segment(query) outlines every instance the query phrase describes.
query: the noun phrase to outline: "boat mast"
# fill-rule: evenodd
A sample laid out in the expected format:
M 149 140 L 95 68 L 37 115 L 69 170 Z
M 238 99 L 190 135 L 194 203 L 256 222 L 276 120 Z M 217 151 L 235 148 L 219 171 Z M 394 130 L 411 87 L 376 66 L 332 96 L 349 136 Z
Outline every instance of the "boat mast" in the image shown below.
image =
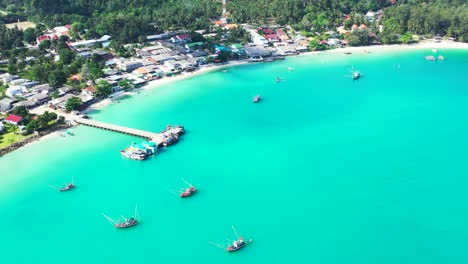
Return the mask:
M 193 187 L 193 185 L 188 182 L 183 178 L 182 179 L 185 183 L 191 187 Z
M 233 229 L 235 236 L 236 234 L 237 239 L 239 239 L 239 235 L 236 230 L 234 226 L 235 225 L 232 225 L 232 229 Z
M 117 223 L 117 222 L 108 216 L 103 213 L 102 214 L 109 222 L 110 223 L 114 225 L 118 224 Z
M 51 185 L 48 185 L 49 187 L 55 189 L 55 190 L 59 190 L 59 188 L 55 186 Z
M 137 207 L 137 203 L 135 206 L 134 218 L 138 220 L 139 220 L 138 212 Z

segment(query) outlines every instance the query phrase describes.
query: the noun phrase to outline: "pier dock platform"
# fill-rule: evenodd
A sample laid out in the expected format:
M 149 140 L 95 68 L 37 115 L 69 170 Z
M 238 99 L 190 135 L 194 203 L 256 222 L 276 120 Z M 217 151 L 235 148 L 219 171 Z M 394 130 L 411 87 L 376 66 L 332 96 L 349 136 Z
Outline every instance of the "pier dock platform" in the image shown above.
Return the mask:
M 168 127 L 167 129 L 160 133 L 156 133 L 148 131 L 136 129 L 118 125 L 103 122 L 79 117 L 74 117 L 73 121 L 79 124 L 116 132 L 139 137 L 144 138 L 149 141 L 155 142 L 158 146 L 163 145 L 166 140 L 166 138 L 172 135 L 179 135 L 185 132 L 183 127 L 179 126 L 172 127 Z

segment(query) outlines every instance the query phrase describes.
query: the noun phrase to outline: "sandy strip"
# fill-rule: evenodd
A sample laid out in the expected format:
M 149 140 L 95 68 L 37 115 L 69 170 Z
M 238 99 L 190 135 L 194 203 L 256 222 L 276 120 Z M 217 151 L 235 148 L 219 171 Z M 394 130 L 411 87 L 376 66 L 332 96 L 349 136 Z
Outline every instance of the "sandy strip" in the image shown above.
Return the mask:
M 330 50 L 311 52 L 302 53 L 298 56 L 305 56 L 315 54 L 329 53 L 362 52 L 364 53 L 374 51 L 397 51 L 401 50 L 422 49 L 426 49 L 430 50 L 435 49 L 468 49 L 468 43 L 457 42 L 449 41 L 444 41 L 436 42 L 432 40 L 427 40 L 419 43 L 411 44 L 403 45 L 405 44 L 387 45 L 381 45 L 365 46 L 353 47 L 339 48 Z

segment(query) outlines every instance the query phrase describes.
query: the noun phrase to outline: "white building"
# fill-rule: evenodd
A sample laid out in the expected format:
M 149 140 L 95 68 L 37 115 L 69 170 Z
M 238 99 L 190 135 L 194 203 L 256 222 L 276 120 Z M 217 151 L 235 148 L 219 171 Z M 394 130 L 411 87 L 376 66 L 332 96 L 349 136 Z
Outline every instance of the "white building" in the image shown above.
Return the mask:
M 261 45 L 265 47 L 268 46 L 268 41 L 262 36 L 259 35 L 253 38 L 253 43 L 257 45 Z

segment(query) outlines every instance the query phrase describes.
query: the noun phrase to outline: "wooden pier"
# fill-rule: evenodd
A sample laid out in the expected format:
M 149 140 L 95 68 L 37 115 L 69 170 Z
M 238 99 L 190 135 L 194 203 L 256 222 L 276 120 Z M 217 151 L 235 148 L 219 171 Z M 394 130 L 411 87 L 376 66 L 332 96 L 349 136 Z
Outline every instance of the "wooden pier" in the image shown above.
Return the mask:
M 167 130 L 161 133 L 156 133 L 127 127 L 123 126 L 116 125 L 94 120 L 87 119 L 79 117 L 74 117 L 73 119 L 76 123 L 89 126 L 121 133 L 148 139 L 146 140 L 154 142 L 158 145 L 162 145 L 164 142 L 166 134 L 179 134 L 183 133 L 183 128 L 179 127 L 175 127 Z

